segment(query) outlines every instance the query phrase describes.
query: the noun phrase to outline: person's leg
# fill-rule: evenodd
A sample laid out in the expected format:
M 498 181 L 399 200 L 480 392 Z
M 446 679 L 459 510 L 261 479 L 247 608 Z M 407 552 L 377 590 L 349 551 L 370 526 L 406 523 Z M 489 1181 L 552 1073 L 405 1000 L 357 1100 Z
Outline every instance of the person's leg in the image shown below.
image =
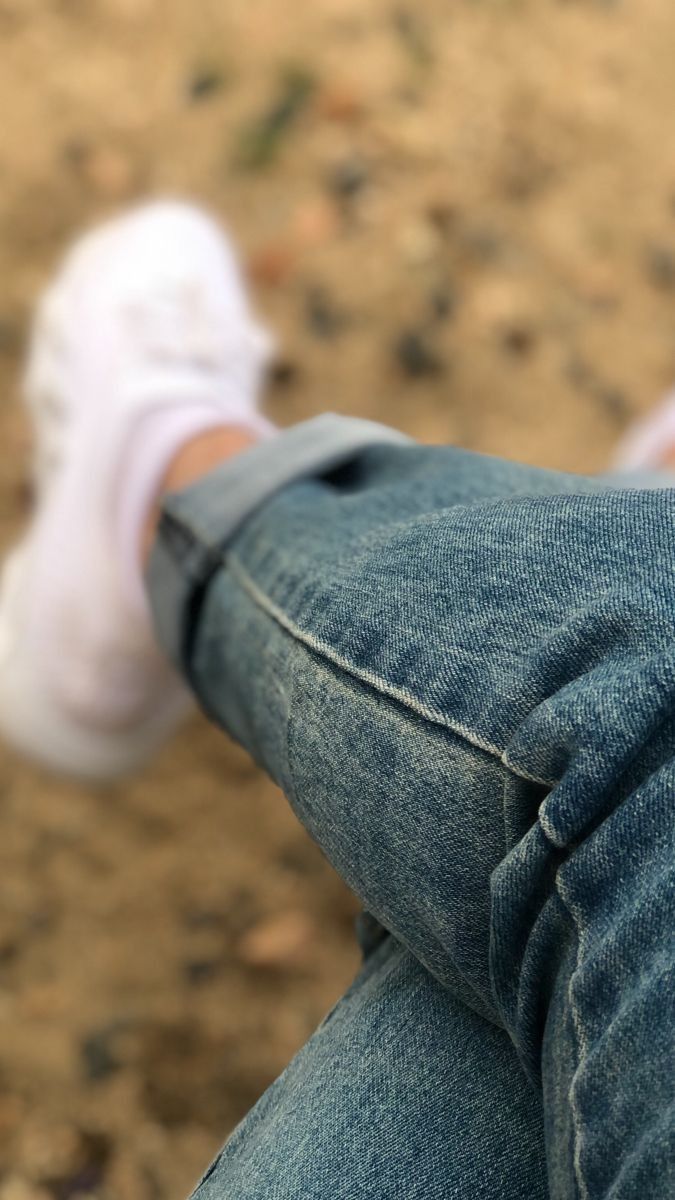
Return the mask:
M 152 627 L 140 569 L 142 533 L 161 476 L 179 486 L 258 439 L 274 435 L 257 406 L 266 340 L 250 312 L 231 246 L 207 216 L 182 204 L 147 205 L 92 233 L 73 248 L 41 304 L 29 354 L 25 395 L 33 420 L 35 504 L 28 530 L 4 566 L 0 591 L 0 730 L 20 748 L 54 769 L 98 779 L 126 773 L 151 754 L 191 704 L 189 693 L 162 653 Z M 513 1179 L 516 1197 L 536 1178 L 543 1179 L 540 1107 L 532 1096 L 503 1109 L 526 1146 L 515 1146 L 511 1163 L 495 1142 L 490 1160 L 490 1186 L 502 1190 Z M 334 429 L 328 457 L 336 462 L 366 443 L 403 440 L 396 434 L 362 424 Z M 512 1090 L 519 1091 L 519 1070 L 504 1038 L 505 1054 L 494 1064 L 480 1062 L 483 1097 L 493 1075 L 497 1092 L 512 1071 Z M 293 479 L 297 463 L 283 451 L 268 467 L 266 483 Z M 388 1018 L 393 1034 L 401 1025 L 397 990 L 385 989 L 379 1037 Z M 436 1128 L 447 1106 L 445 1089 L 425 1092 L 427 1121 Z M 387 1186 L 407 1188 L 410 1146 L 400 1166 L 392 1153 L 386 1174 Z M 420 988 L 416 1019 L 428 1040 L 438 1026 Z M 260 487 L 247 468 L 236 489 L 240 506 Z M 427 1172 L 438 1151 L 437 1136 L 427 1139 L 416 1157 Z M 400 1088 L 412 1065 L 403 1041 L 398 1078 L 389 1062 L 386 1072 Z M 359 1125 L 377 1114 L 352 1108 L 350 1126 L 359 1143 Z M 358 1061 L 344 1057 L 342 1081 L 358 1073 Z M 404 1128 L 415 1113 L 399 1099 Z M 301 458 L 312 450 L 313 437 L 301 439 Z M 349 1168 L 340 1165 L 338 1182 L 349 1180 Z M 467 1103 L 465 1124 L 476 1107 Z M 454 1137 L 456 1159 L 464 1153 Z M 311 1149 L 304 1137 L 298 1151 Z
M 389 936 L 370 955 L 353 987 L 324 1021 L 316 1033 L 232 1135 L 194 1193 L 194 1200 L 467 1200 L 545 1200 L 548 1196 L 541 1101 L 525 1083 L 508 1035 L 453 999 L 404 947 Z
M 283 787 L 304 823 L 363 903 L 455 999 L 509 1032 L 526 1073 L 545 1096 L 550 1192 L 555 1197 L 666 1195 L 673 1171 L 672 1080 L 667 1064 L 672 1032 L 671 946 L 673 833 L 675 642 L 674 493 L 619 491 L 599 482 L 541 472 L 447 448 L 384 444 L 348 454 L 342 466 L 314 451 L 312 477 L 275 491 L 275 463 L 298 460 L 311 436 L 331 448 L 338 430 L 325 423 L 286 434 L 275 447 L 256 448 L 166 503 L 149 573 L 158 630 L 208 713 L 243 743 Z M 243 483 L 257 479 L 258 499 L 241 501 Z
M 545 1100 L 550 1181 L 553 1195 L 665 1195 L 672 1170 L 668 1061 L 668 873 L 672 863 L 672 830 L 667 808 L 672 789 L 672 494 L 621 493 L 452 451 L 404 447 L 390 431 L 332 422 L 293 431 L 269 452 L 252 450 L 166 506 L 151 575 L 159 630 L 203 703 L 284 783 L 299 814 L 380 919 L 446 992 L 504 1027 Z M 255 405 L 265 352 L 228 245 L 204 217 L 181 206 L 160 204 L 131 215 L 78 248 L 47 299 L 31 356 L 26 394 L 36 422 L 38 505 L 30 530 L 4 573 L 0 593 L 0 728 L 23 749 L 60 769 L 100 777 L 127 770 L 149 754 L 186 709 L 187 691 L 160 653 L 141 590 L 137 559 L 144 506 L 175 448 L 201 432 L 229 426 L 269 435 Z M 492 1069 L 486 1040 L 480 1078 Z

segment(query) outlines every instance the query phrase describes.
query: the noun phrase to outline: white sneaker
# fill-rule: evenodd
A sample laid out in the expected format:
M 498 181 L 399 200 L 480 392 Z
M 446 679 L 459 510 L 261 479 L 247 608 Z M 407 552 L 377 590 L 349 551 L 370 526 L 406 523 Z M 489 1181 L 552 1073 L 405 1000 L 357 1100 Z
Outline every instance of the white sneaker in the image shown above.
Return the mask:
M 34 422 L 36 509 L 28 534 L 6 561 L 0 585 L 0 732 L 26 754 L 67 774 L 103 779 L 130 772 L 151 754 L 192 707 L 190 696 L 156 643 L 140 578 L 140 530 L 162 474 L 181 442 L 209 428 L 231 424 L 264 433 L 271 429 L 257 411 L 257 395 L 271 343 L 252 319 L 234 253 L 213 222 L 196 209 L 177 201 L 146 205 L 88 235 L 74 247 L 38 309 L 26 376 L 25 397 Z

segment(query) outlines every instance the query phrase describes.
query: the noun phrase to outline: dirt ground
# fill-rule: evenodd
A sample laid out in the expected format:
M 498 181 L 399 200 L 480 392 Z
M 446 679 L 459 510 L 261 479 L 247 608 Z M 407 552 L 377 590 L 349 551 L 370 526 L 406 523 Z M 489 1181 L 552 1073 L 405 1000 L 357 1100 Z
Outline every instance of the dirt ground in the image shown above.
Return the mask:
M 18 401 L 22 355 L 32 304 L 63 247 L 82 226 L 134 198 L 157 193 L 196 196 L 227 220 L 241 241 L 262 309 L 280 334 L 282 351 L 270 382 L 268 412 L 282 424 L 330 408 L 390 421 L 415 435 L 570 470 L 602 469 L 617 437 L 675 378 L 675 73 L 675 6 L 668 0 L 330 0 L 297 6 L 272 0 L 0 0 L 0 517 L 4 544 L 13 537 L 28 506 L 26 431 Z M 303 1042 L 353 975 L 358 961 L 350 927 L 356 907 L 268 782 L 222 737 L 198 719 L 132 784 L 100 790 L 64 784 L 0 749 L 0 1200 L 181 1200 L 229 1130 Z

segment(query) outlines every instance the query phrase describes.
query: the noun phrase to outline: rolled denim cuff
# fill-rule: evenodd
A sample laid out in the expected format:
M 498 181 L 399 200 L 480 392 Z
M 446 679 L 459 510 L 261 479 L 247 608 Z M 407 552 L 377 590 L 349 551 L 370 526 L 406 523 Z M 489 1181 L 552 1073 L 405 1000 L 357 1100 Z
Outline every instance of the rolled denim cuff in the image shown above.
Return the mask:
M 408 444 L 411 440 L 401 433 L 374 422 L 325 413 L 258 444 L 221 465 L 187 489 L 165 496 L 155 540 L 146 571 L 146 583 L 156 630 L 166 652 L 181 672 L 188 669 L 192 638 L 203 597 L 213 575 L 222 565 L 222 551 L 248 517 L 280 490 L 299 479 L 325 474 L 353 458 L 360 450 L 382 443 Z

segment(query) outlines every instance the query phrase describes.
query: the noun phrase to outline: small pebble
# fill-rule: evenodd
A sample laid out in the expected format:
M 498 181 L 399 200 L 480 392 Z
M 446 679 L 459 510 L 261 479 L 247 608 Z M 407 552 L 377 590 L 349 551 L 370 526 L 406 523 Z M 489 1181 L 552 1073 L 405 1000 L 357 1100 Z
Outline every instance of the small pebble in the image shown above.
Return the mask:
M 108 1078 L 119 1070 L 122 1065 L 111 1043 L 116 1030 L 104 1029 L 93 1032 L 83 1039 L 80 1046 L 80 1054 L 85 1077 L 92 1082 L 99 1082 Z
M 221 91 L 228 81 L 227 73 L 221 68 L 214 66 L 205 66 L 195 69 L 187 82 L 186 89 L 188 98 L 193 102 L 198 103 L 208 100 Z
M 419 330 L 409 330 L 402 332 L 395 344 L 394 351 L 397 362 L 406 375 L 414 379 L 437 376 L 443 372 L 445 364 L 431 344 L 426 334 Z
M 90 1082 L 98 1082 L 107 1078 L 115 1073 L 124 1065 L 125 1057 L 121 1052 L 123 1038 L 135 1024 L 128 1017 L 117 1017 L 92 1030 L 80 1040 L 80 1056 L 84 1075 Z
M 328 185 L 331 191 L 342 201 L 349 201 L 359 194 L 368 184 L 370 180 L 370 174 L 367 164 L 360 156 L 354 155 L 343 160 L 336 165 L 329 176 Z
M 301 374 L 300 368 L 298 364 L 289 359 L 279 359 L 272 364 L 268 375 L 268 379 L 271 386 L 281 389 L 286 389 L 296 384 Z
M 210 959 L 197 959 L 186 961 L 183 965 L 183 973 L 186 983 L 191 986 L 198 986 L 211 980 L 215 977 L 221 968 L 221 964 L 218 960 Z
M 308 288 L 305 298 L 305 322 L 310 332 L 320 339 L 327 340 L 333 339 L 343 330 L 345 323 L 345 316 L 337 307 L 326 289 L 320 286 Z
M 515 357 L 524 358 L 530 355 L 536 346 L 536 335 L 533 328 L 523 324 L 513 324 L 506 327 L 502 332 L 501 339 L 505 350 Z

